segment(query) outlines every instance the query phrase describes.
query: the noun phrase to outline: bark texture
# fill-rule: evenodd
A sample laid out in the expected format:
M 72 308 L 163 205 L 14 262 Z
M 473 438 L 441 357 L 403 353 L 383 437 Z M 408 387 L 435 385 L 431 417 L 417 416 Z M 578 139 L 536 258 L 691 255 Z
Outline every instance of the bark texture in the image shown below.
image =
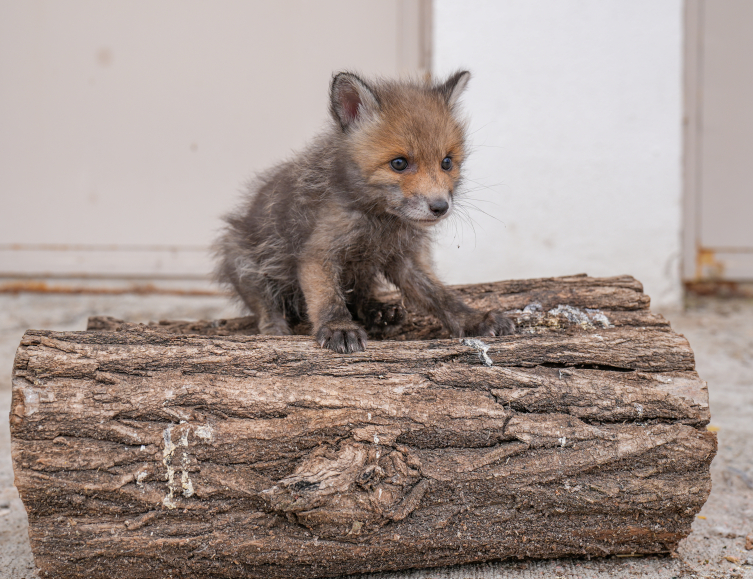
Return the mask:
M 16 484 L 28 510 L 32 548 L 39 568 L 51 577 L 317 577 L 508 558 L 668 552 L 685 536 L 710 491 L 709 465 L 716 449 L 715 435 L 704 430 L 709 418 L 706 385 L 695 372 L 692 350 L 661 316 L 651 314 L 640 284 L 630 277 L 599 279 L 577 276 L 458 287 L 466 300 L 477 307 L 501 307 L 517 320 L 519 334 L 480 341 L 446 339 L 434 320 L 410 313 L 401 328 L 375 328 L 366 353 L 343 355 L 319 349 L 308 336 L 256 337 L 254 317 L 210 322 L 163 322 L 149 326 L 93 317 L 86 332 L 27 331 L 15 359 L 11 424 Z

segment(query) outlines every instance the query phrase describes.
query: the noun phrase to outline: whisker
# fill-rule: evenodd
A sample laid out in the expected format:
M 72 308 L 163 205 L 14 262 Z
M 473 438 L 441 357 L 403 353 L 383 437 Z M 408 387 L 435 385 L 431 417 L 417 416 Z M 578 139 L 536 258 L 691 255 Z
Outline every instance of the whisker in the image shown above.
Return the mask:
M 479 127 L 473 131 L 466 134 L 469 136 L 469 137 L 473 135 L 492 124 L 492 121 L 489 122 Z
M 487 185 L 476 180 L 465 177 L 463 181 L 468 181 L 474 183 L 479 187 L 488 189 L 493 190 L 492 188 L 494 187 L 498 187 L 504 185 L 504 183 L 503 182 L 497 183 L 491 185 Z
M 494 215 L 478 207 L 473 203 L 465 199 L 460 199 L 462 200 L 457 200 L 455 204 L 458 209 L 463 211 L 468 212 L 468 207 L 483 214 L 497 221 L 503 225 L 505 224 L 504 222 Z

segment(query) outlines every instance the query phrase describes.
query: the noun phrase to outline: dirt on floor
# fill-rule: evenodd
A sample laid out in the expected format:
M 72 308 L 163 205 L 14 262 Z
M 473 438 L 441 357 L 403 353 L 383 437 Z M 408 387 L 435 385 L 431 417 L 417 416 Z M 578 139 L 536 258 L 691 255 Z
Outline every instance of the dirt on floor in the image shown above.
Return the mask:
M 557 559 L 540 561 L 506 562 L 407 572 L 369 575 L 369 579 L 485 579 L 549 577 L 575 578 L 638 577 L 665 578 L 753 578 L 753 550 L 745 550 L 746 535 L 753 537 L 753 300 L 724 301 L 709 299 L 693 302 L 686 311 L 663 311 L 675 330 L 688 338 L 695 352 L 698 373 L 708 382 L 712 417 L 711 427 L 718 429 L 719 451 L 712 465 L 713 488 L 710 498 L 695 521 L 691 535 L 681 543 L 675 555 L 663 557 L 609 557 L 598 559 Z M 0 578 L 36 578 L 28 537 L 26 514 L 13 483 L 8 416 L 10 404 L 10 376 L 15 350 L 25 329 L 83 330 L 89 315 L 108 315 L 135 321 L 162 319 L 212 319 L 239 315 L 226 298 L 205 296 L 19 294 L 0 294 Z

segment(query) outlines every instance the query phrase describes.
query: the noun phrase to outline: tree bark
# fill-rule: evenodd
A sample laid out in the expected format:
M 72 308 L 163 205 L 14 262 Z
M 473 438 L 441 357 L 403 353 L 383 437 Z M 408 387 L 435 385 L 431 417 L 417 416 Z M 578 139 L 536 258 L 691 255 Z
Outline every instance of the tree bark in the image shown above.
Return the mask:
M 149 326 L 93 317 L 86 332 L 27 331 L 15 360 L 11 424 L 16 484 L 26 506 L 36 564 L 51 577 L 145 578 L 172 574 L 183 577 L 315 577 L 509 558 L 668 552 L 685 536 L 710 491 L 709 465 L 716 449 L 715 435 L 704 430 L 709 418 L 706 384 L 696 375 L 691 347 L 662 317 L 650 313 L 640 284 L 630 277 L 601 279 L 576 276 L 460 287 L 456 289 L 475 307 L 501 307 L 518 321 L 519 334 L 481 341 L 445 339 L 436 321 L 411 313 L 399 329 L 374 329 L 366 353 L 342 355 L 319 349 L 308 336 L 256 337 L 254 317 L 210 322 L 165 322 Z

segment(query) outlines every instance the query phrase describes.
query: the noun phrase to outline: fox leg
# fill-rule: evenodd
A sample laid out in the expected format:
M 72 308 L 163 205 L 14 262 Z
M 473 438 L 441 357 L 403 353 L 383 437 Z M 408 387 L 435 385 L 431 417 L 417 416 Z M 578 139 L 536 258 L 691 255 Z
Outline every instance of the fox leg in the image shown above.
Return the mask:
M 254 274 L 239 275 L 238 270 L 226 268 L 223 272 L 223 277 L 233 288 L 249 311 L 257 316 L 257 322 L 260 334 L 267 335 L 290 335 L 292 332 L 281 308 L 271 296 L 274 295 L 269 281 L 265 280 Z
M 233 230 L 226 233 L 220 241 L 217 251 L 220 261 L 215 274 L 219 282 L 232 288 L 249 311 L 257 316 L 257 325 L 261 334 L 270 335 L 290 335 L 292 332 L 284 314 L 282 293 L 274 280 L 261 274 L 262 268 L 251 246 L 245 245 L 239 231 Z
M 400 303 L 392 302 L 383 302 L 375 299 L 371 299 L 358 303 L 358 319 L 362 321 L 367 329 L 378 328 L 400 324 L 403 320 L 405 316 L 405 311 Z
M 473 309 L 466 304 L 436 278 L 430 268 L 427 259 L 405 259 L 387 272 L 388 278 L 400 289 L 407 302 L 437 317 L 454 337 L 473 336 L 497 336 L 513 334 L 515 330 L 515 324 L 499 310 L 492 310 L 485 312 Z
M 320 346 L 340 353 L 351 353 L 365 350 L 367 339 L 365 330 L 353 320 L 339 283 L 339 274 L 330 262 L 313 258 L 301 260 L 299 267 L 299 282 L 304 295 L 308 316 L 313 328 L 315 339 Z
M 267 335 L 289 335 L 293 333 L 282 311 L 268 299 L 264 299 L 264 295 L 249 290 L 247 287 L 236 288 L 239 295 L 250 311 L 256 314 L 258 318 L 258 326 L 260 334 Z
M 383 301 L 377 298 L 375 294 L 379 286 L 377 280 L 380 274 L 375 270 L 370 269 L 365 272 L 359 272 L 360 283 L 355 282 L 348 296 L 348 306 L 353 317 L 359 321 L 369 330 L 383 329 L 387 326 L 399 325 L 405 317 L 405 311 L 400 301 Z

